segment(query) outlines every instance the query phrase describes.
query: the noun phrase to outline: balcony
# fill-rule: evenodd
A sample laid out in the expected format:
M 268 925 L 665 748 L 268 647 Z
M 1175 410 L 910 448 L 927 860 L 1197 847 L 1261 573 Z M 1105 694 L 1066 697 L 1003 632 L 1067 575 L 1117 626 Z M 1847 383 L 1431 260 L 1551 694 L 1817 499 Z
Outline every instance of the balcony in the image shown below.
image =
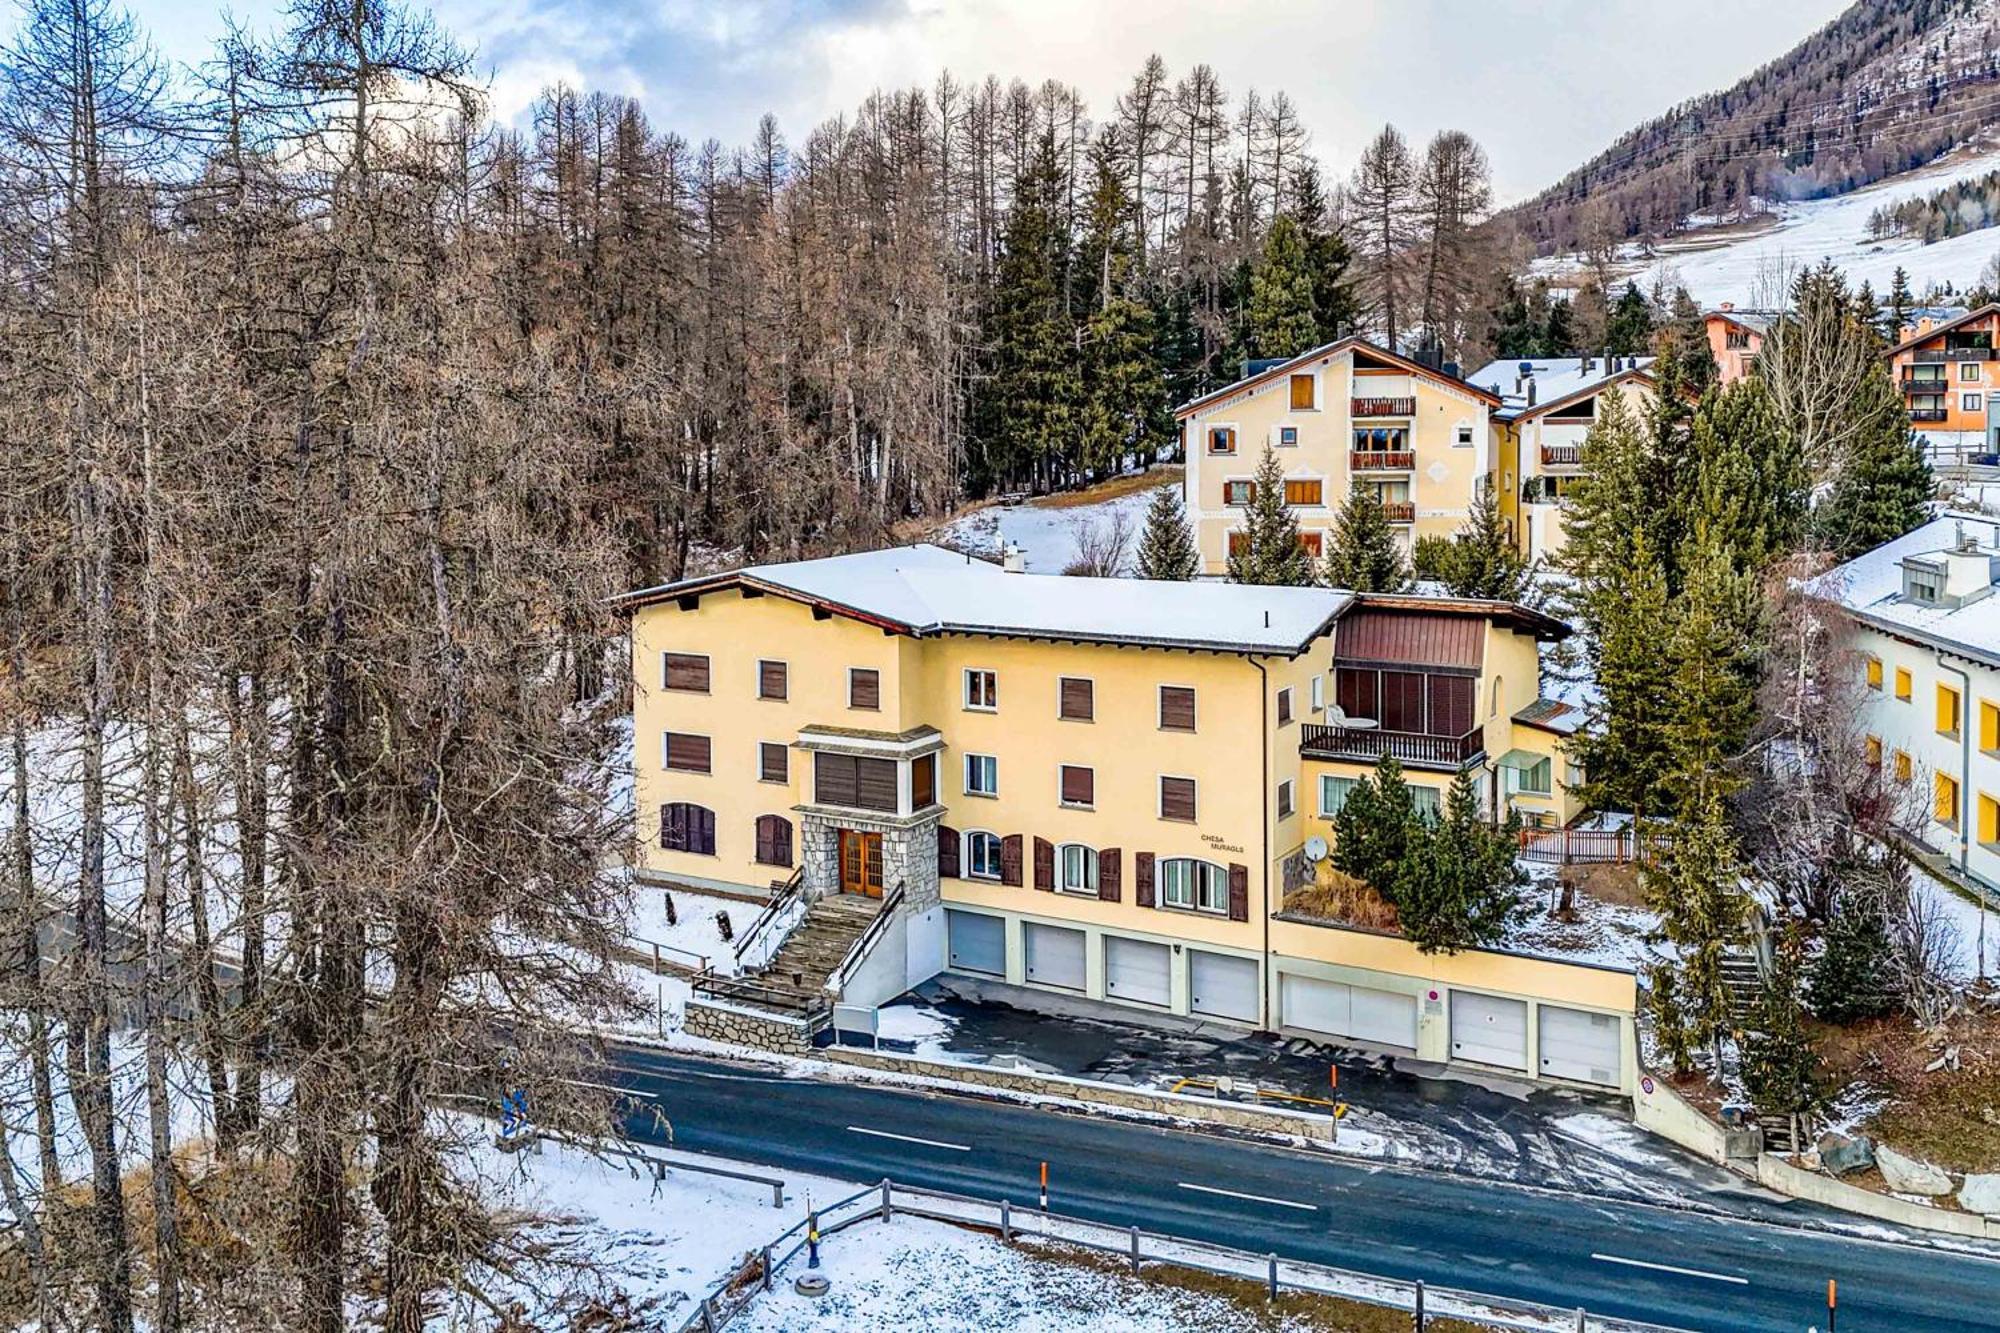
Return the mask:
M 1356 419 L 1410 417 L 1415 413 L 1415 397 L 1356 397 L 1351 399 L 1350 408 L 1351 416 Z
M 1934 408 L 1912 408 L 1909 414 L 1911 422 L 1919 424 L 1932 424 L 1943 423 L 1947 418 L 1947 409 L 1940 407 Z
M 1937 394 L 1947 392 L 1950 382 L 1939 376 L 1918 376 L 1906 371 L 1901 380 L 1901 387 L 1906 395 L 1929 393 Z
M 1967 346 L 1965 347 L 1948 347 L 1944 349 L 1944 358 L 1948 361 L 1956 362 L 1963 361 L 1981 361 L 1994 359 L 1994 349 L 1989 346 Z
M 1350 452 L 1350 470 L 1356 472 L 1409 471 L 1414 469 L 1414 450 L 1363 451 L 1356 450 Z
M 1541 449 L 1541 462 L 1544 467 L 1577 466 L 1581 463 L 1581 444 L 1542 444 Z
M 1455 772 L 1483 756 L 1483 729 L 1477 728 L 1458 736 L 1374 729 L 1356 729 L 1309 723 L 1303 727 L 1299 746 L 1302 757 L 1373 764 L 1386 752 L 1407 766 Z
M 1409 501 L 1385 501 L 1382 505 L 1383 512 L 1387 521 L 1393 524 L 1413 524 L 1415 519 L 1415 504 Z

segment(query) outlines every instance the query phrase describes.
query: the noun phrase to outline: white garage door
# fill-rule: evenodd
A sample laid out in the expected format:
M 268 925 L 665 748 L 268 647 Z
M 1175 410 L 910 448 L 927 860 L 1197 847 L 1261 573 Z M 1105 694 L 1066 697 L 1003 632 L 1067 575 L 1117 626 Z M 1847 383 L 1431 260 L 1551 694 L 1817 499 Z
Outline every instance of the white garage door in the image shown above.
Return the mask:
M 946 913 L 948 934 L 948 966 L 953 970 L 1005 975 L 1005 922 L 1003 918 L 947 909 Z
M 1455 990 L 1451 994 L 1451 1029 L 1453 1058 L 1525 1071 L 1528 1067 L 1526 1003 L 1522 1001 Z
M 1025 975 L 1028 981 L 1082 991 L 1086 984 L 1085 955 L 1085 933 L 1080 930 L 1031 923 L 1024 925 Z
M 1168 946 L 1108 935 L 1105 939 L 1105 990 L 1108 997 L 1165 1006 L 1171 1001 L 1170 956 Z
M 1621 1022 L 1617 1016 L 1544 1005 L 1539 1008 L 1538 1061 L 1541 1072 L 1548 1076 L 1614 1086 L 1618 1085 L 1621 1060 Z
M 1195 1013 L 1254 1024 L 1259 1020 L 1260 969 L 1257 960 L 1191 950 L 1191 1010 Z
M 1415 1049 L 1417 1038 L 1417 1010 L 1416 997 L 1286 973 L 1281 979 L 1280 998 L 1283 1024 L 1378 1045 Z

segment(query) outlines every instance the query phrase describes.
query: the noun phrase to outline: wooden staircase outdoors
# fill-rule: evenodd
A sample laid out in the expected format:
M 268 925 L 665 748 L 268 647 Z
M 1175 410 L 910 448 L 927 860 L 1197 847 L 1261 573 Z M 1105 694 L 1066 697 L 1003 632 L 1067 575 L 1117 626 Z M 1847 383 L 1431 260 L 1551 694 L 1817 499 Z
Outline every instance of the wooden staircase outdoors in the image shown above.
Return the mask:
M 1729 953 L 1720 962 L 1721 977 L 1730 995 L 1732 1017 L 1739 1028 L 1753 1023 L 1764 992 L 1764 981 L 1755 956 L 1749 953 Z M 1756 1124 L 1762 1129 L 1764 1150 L 1788 1155 L 1798 1150 L 1791 1116 L 1758 1114 Z

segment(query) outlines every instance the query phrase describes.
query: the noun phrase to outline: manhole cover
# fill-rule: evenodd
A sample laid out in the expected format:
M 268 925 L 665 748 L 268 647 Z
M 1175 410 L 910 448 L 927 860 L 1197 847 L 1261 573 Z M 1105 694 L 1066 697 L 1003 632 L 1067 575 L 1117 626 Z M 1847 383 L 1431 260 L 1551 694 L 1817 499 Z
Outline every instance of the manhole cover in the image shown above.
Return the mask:
M 818 1274 L 809 1273 L 799 1276 L 794 1283 L 794 1289 L 800 1295 L 817 1298 L 826 1294 L 831 1287 L 827 1278 Z

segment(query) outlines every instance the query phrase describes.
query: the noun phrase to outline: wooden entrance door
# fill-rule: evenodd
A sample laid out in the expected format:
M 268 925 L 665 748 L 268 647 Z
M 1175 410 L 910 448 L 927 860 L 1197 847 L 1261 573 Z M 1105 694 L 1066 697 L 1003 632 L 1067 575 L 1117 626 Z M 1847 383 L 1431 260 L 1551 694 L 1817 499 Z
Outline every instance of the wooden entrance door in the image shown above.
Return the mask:
M 842 892 L 881 897 L 883 892 L 882 834 L 843 829 L 839 833 L 839 852 Z

